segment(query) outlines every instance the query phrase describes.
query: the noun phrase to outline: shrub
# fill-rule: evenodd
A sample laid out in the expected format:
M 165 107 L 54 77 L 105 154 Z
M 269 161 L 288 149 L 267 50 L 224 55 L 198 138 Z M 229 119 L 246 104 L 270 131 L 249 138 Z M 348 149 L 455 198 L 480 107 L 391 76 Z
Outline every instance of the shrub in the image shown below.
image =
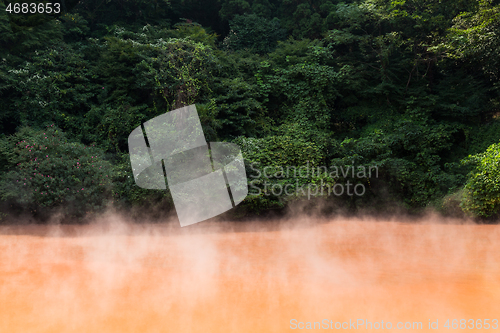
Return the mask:
M 321 150 L 313 143 L 286 136 L 269 136 L 262 139 L 239 137 L 233 141 L 240 146 L 246 163 L 250 195 L 245 200 L 243 207 L 250 211 L 257 212 L 264 209 L 283 208 L 286 201 L 296 199 L 303 192 L 299 189 L 320 179 L 307 170 L 319 165 L 322 159 Z M 287 194 L 280 190 L 278 195 L 271 189 L 275 186 L 282 189 L 287 187 Z
M 143 211 L 147 211 L 148 217 L 151 217 L 164 215 L 174 209 L 173 200 L 168 185 L 166 190 L 159 190 L 143 189 L 136 185 L 131 167 L 130 158 L 128 153 L 118 153 L 116 157 L 116 161 L 114 169 L 113 181 L 114 185 L 113 189 L 117 207 L 130 212 L 130 209 L 136 213 L 142 215 Z
M 87 212 L 93 212 L 103 209 L 111 198 L 112 192 L 111 186 L 112 168 L 111 164 L 104 159 L 102 150 L 96 147 L 68 141 L 65 134 L 52 124 L 43 130 L 38 130 L 28 127 L 23 127 L 16 133 L 0 141 L 0 154 L 6 163 L 6 170 L 0 178 L 0 199 L 9 201 L 24 209 L 32 209 L 41 208 L 45 211 L 55 208 L 59 209 L 64 213 L 73 216 L 82 216 Z

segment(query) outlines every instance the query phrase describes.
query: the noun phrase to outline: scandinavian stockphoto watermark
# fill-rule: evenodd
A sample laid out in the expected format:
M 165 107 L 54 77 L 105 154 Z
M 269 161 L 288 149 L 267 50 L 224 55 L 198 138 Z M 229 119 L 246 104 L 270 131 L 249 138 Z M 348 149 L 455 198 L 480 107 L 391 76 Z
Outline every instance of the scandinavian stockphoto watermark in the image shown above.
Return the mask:
M 376 330 L 380 329 L 413 330 L 422 330 L 424 327 L 422 321 L 408 321 L 404 322 L 400 321 L 395 322 L 380 320 L 376 321 L 364 319 L 349 319 L 349 321 L 336 321 L 328 319 L 324 319 L 320 321 L 300 321 L 296 319 L 290 319 L 290 329 L 294 330 L 296 329 L 303 330 L 301 329 L 312 330 L 320 329 L 339 330 Z M 438 329 L 438 320 L 432 323 L 429 319 L 428 329 Z
M 248 193 L 247 179 L 242 155 L 238 146 L 232 143 L 220 142 L 212 142 L 207 145 L 195 105 L 191 105 L 163 114 L 144 123 L 144 131 L 141 125 L 133 130 L 128 139 L 130 159 L 135 181 L 138 186 L 145 189 L 166 189 L 166 180 L 170 190 L 181 226 L 191 225 L 226 212 L 234 207 L 244 200 Z
M 378 166 L 365 166 L 363 165 L 355 166 L 354 162 L 350 165 L 311 166 L 308 161 L 305 165 L 297 166 L 267 166 L 261 169 L 258 163 L 253 163 L 249 166 L 252 171 L 250 178 L 252 178 L 249 184 L 251 190 L 250 195 L 258 196 L 263 195 L 307 197 L 309 201 L 310 197 L 324 196 L 341 196 L 345 195 L 350 196 L 363 196 L 366 192 L 366 187 L 365 183 L 370 184 L 370 178 L 378 178 Z
M 444 320 L 440 319 L 429 319 L 427 321 L 395 321 L 379 320 L 357 319 L 352 319 L 341 321 L 336 321 L 328 319 L 324 319 L 320 321 L 303 321 L 295 319 L 291 319 L 289 328 L 293 330 L 314 330 L 318 329 L 341 330 L 380 330 L 411 330 L 413 331 L 426 329 L 427 330 L 451 329 L 456 330 L 473 329 L 471 330 L 491 329 L 495 330 L 499 328 L 498 319 L 456 319 L 448 318 Z

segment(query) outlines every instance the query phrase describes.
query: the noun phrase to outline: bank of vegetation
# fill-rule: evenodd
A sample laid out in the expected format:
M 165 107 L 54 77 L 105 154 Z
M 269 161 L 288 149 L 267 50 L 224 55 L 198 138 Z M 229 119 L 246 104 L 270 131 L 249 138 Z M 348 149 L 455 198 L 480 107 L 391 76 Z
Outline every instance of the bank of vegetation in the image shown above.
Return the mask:
M 316 195 L 315 200 L 351 211 L 388 209 L 395 206 L 417 212 L 431 207 L 449 215 L 464 214 L 479 218 L 497 218 L 500 207 L 500 5 L 498 0 L 404 0 L 400 1 L 274 0 L 94 0 L 66 1 L 64 14 L 55 17 L 6 13 L 11 0 L 0 2 L 0 193 L 2 216 L 28 213 L 40 219 L 55 212 L 76 218 L 101 211 L 110 205 L 122 208 L 141 207 L 151 211 L 171 212 L 173 205 L 169 191 L 139 189 L 134 182 L 128 157 L 127 137 L 133 129 L 151 118 L 186 105 L 196 104 L 207 141 L 233 141 L 242 147 L 252 192 L 233 214 L 245 216 L 279 210 L 305 198 L 299 188 L 311 185 L 329 188 L 348 182 L 364 185 L 364 195 Z M 354 177 L 350 174 L 326 172 L 299 178 L 278 173 L 284 167 L 305 165 L 312 167 L 335 166 L 342 170 L 377 167 L 377 177 Z M 264 179 L 255 176 L 266 167 L 277 176 Z M 287 185 L 289 196 L 276 190 Z

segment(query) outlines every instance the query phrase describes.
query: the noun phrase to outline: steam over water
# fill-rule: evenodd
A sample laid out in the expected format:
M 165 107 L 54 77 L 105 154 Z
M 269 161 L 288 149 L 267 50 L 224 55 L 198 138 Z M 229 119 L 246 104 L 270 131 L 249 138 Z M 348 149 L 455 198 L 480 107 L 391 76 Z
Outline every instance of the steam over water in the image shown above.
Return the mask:
M 342 323 L 360 319 L 371 322 L 392 322 L 393 330 L 398 322 L 422 322 L 422 329 L 405 331 L 459 331 L 442 327 L 448 319 L 489 319 L 500 319 L 500 226 L 476 225 L 431 217 L 416 223 L 362 219 L 336 219 L 320 221 L 305 218 L 274 223 L 250 223 L 206 222 L 182 229 L 176 223 L 139 225 L 127 223 L 118 216 L 109 216 L 88 226 L 0 226 L 0 332 L 205 332 L 269 332 L 316 331 L 292 329 L 291 320 L 304 323 L 329 321 Z M 439 330 L 428 330 L 429 321 L 439 320 Z M 364 324 L 355 331 L 366 331 Z

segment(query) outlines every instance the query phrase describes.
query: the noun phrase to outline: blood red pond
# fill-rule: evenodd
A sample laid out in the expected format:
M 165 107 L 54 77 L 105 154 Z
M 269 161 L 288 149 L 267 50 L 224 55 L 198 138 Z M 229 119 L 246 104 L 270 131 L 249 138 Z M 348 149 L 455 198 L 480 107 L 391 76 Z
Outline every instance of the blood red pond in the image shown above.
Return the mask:
M 476 225 L 453 220 L 444 222 L 436 218 L 409 223 L 396 220 L 340 219 L 318 221 L 305 218 L 274 223 L 254 223 L 204 222 L 182 229 L 176 223 L 156 224 L 130 224 L 112 216 L 86 226 L 0 226 L 0 332 L 243 332 L 284 332 L 316 329 L 368 331 L 391 328 L 401 331 L 456 331 L 464 328 L 469 331 L 483 331 L 488 323 L 490 331 L 500 331 L 500 323 L 494 328 L 495 319 L 500 320 L 500 227 L 496 225 Z

